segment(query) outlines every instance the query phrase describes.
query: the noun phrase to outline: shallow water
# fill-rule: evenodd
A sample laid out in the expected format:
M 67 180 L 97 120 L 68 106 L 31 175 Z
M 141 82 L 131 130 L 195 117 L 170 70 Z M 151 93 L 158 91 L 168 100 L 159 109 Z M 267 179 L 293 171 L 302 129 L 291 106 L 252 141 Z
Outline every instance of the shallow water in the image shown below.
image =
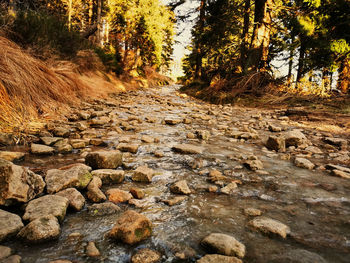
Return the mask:
M 82 211 L 77 213 L 69 211 L 62 226 L 62 232 L 59 240 L 39 245 L 27 245 L 14 241 L 4 243 L 15 249 L 25 263 L 44 262 L 57 259 L 67 259 L 80 262 L 129 262 L 131 256 L 137 249 L 145 247 L 155 249 L 163 254 L 162 262 L 193 262 L 206 253 L 198 243 L 208 234 L 215 232 L 230 234 L 247 246 L 247 252 L 244 262 L 268 262 L 272 255 L 299 248 L 314 252 L 324 257 L 329 262 L 350 262 L 350 180 L 333 177 L 320 170 L 311 171 L 295 167 L 290 161 L 281 160 L 278 154 L 263 151 L 261 144 L 256 139 L 245 142 L 236 142 L 225 136 L 223 131 L 216 129 L 219 125 L 226 125 L 231 128 L 239 128 L 234 122 L 248 122 L 252 113 L 233 108 L 225 112 L 228 118 L 222 118 L 223 115 L 207 115 L 217 123 L 210 124 L 201 118 L 211 108 L 207 104 L 178 97 L 175 93 L 176 85 L 162 88 L 120 95 L 117 102 L 125 106 L 112 111 L 118 119 L 127 120 L 129 116 L 137 116 L 143 120 L 148 116 L 156 118 L 156 123 L 143 122 L 138 133 L 129 131 L 121 136 L 134 136 L 138 139 L 143 133 L 160 139 L 160 143 L 142 144 L 137 154 L 123 159 L 129 169 L 145 164 L 157 171 L 157 175 L 151 184 L 133 183 L 130 178 L 132 170 L 126 170 L 126 181 L 121 185 L 104 186 L 104 190 L 115 187 L 127 190 L 133 185 L 144 189 L 147 195 L 143 202 L 143 208 L 134 208 L 123 203 L 122 210 L 135 209 L 150 218 L 154 225 L 153 234 L 151 238 L 135 246 L 127 246 L 104 237 L 112 227 L 120 214 L 97 217 L 89 215 L 86 208 Z M 252 218 L 244 215 L 243 209 L 249 207 L 257 208 L 263 211 L 263 215 L 280 221 L 289 226 L 292 233 L 286 239 L 262 234 L 250 228 L 248 223 Z M 231 196 L 208 192 L 204 189 L 211 184 L 206 182 L 207 175 L 201 175 L 200 171 L 212 169 L 229 170 L 232 179 L 239 179 L 242 183 Z M 39 157 L 27 156 L 24 162 L 19 163 L 43 174 L 47 169 L 61 167 L 79 161 L 81 154 L 77 151 L 72 154 L 59 156 Z M 158 200 L 173 196 L 168 189 L 170 183 L 185 178 L 194 192 L 181 204 L 170 207 Z M 263 163 L 268 175 L 259 175 L 246 169 L 234 168 L 240 165 L 239 156 L 256 155 Z M 190 156 L 173 153 L 170 148 L 175 144 L 184 142 L 199 145 L 204 148 L 203 154 Z M 208 142 L 186 139 L 186 132 L 198 129 L 211 130 L 213 134 Z M 90 259 L 85 256 L 85 247 L 88 241 L 94 241 L 102 254 L 100 259 Z M 163 118 L 183 118 L 187 116 L 195 116 L 192 124 L 180 124 L 171 126 L 160 124 Z M 108 143 L 107 148 L 113 149 L 118 143 L 120 135 L 110 136 L 102 136 Z M 189 258 L 181 261 L 175 257 L 176 252 L 184 252 Z M 166 156 L 157 159 L 152 153 L 156 150 L 162 150 Z M 76 232 L 82 233 L 80 238 L 69 238 L 70 234 Z M 18 147 L 9 150 L 27 151 L 27 147 Z M 98 133 L 105 134 L 102 129 Z

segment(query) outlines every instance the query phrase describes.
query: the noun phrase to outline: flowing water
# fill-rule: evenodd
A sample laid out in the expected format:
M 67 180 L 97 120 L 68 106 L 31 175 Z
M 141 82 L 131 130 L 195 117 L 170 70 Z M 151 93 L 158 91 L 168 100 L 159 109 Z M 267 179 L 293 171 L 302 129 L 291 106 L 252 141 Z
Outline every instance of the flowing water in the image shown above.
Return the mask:
M 350 180 L 330 176 L 322 170 L 308 170 L 295 167 L 290 160 L 281 160 L 280 155 L 264 149 L 260 140 L 237 141 L 225 136 L 225 129 L 241 129 L 246 125 L 251 126 L 260 121 L 250 118 L 258 111 L 242 109 L 235 107 L 219 107 L 181 97 L 176 92 L 177 86 L 157 88 L 121 94 L 116 97 L 117 105 L 111 108 L 109 115 L 115 117 L 115 125 L 124 120 L 136 127 L 136 131 L 126 131 L 121 135 L 102 129 L 94 129 L 108 144 L 107 148 L 114 149 L 117 145 L 120 137 L 130 136 L 131 140 L 140 143 L 139 136 L 145 134 L 160 139 L 159 143 L 142 143 L 137 154 L 126 154 L 124 158 L 124 168 L 126 172 L 126 180 L 120 185 L 103 186 L 103 190 L 116 187 L 127 191 L 132 185 L 145 189 L 146 197 L 141 201 L 142 207 L 136 208 L 126 204 L 120 205 L 122 210 L 133 209 L 147 216 L 152 222 L 154 227 L 152 237 L 134 246 L 125 245 L 106 238 L 105 234 L 113 227 L 120 213 L 106 216 L 91 216 L 86 208 L 79 212 L 68 211 L 62 227 L 59 240 L 39 245 L 26 245 L 16 241 L 10 241 L 4 244 L 16 249 L 24 263 L 45 262 L 57 259 L 68 259 L 74 262 L 129 262 L 131 256 L 137 249 L 146 247 L 162 252 L 162 262 L 194 262 L 206 252 L 200 245 L 200 240 L 212 232 L 227 233 L 245 244 L 247 252 L 243 262 L 269 262 L 274 255 L 298 249 L 304 249 L 318 254 L 330 262 L 350 262 Z M 250 207 L 260 209 L 264 216 L 281 221 L 291 228 L 291 234 L 285 239 L 260 233 L 250 227 L 248 223 L 253 218 L 244 214 L 243 210 Z M 77 151 L 67 155 L 43 157 L 28 156 L 20 165 L 28 166 L 35 171 L 43 174 L 47 169 L 56 168 L 81 161 L 81 154 Z M 215 169 L 223 172 L 234 180 L 240 180 L 238 187 L 231 195 L 208 192 L 207 171 Z M 169 192 L 169 184 L 181 179 L 186 179 L 193 192 L 187 200 L 178 205 L 169 207 L 159 200 L 175 196 Z M 133 183 L 130 178 L 133 169 L 145 163 L 157 172 L 151 184 Z M 241 159 L 255 154 L 263 163 L 266 174 L 258 174 L 241 166 Z M 187 143 L 203 146 L 203 154 L 197 155 L 176 154 L 170 148 L 178 143 Z M 211 130 L 211 138 L 207 141 L 186 138 L 187 132 L 197 130 Z M 85 248 L 88 241 L 94 241 L 102 254 L 98 259 L 88 258 L 85 254 Z M 188 118 L 192 120 L 192 124 L 162 125 L 163 118 L 183 119 Z M 153 152 L 161 149 L 164 153 L 164 157 L 155 157 Z M 127 119 L 131 116 L 138 117 L 143 123 L 137 123 Z M 261 138 L 268 135 L 268 131 L 257 129 Z M 28 151 L 23 145 L 9 150 Z M 179 259 L 175 253 L 184 253 L 187 259 Z M 155 123 L 144 121 L 148 118 L 155 118 Z M 77 231 L 82 235 L 75 237 L 69 236 Z M 212 110 L 216 110 L 219 114 L 208 114 Z M 267 118 L 262 121 L 274 121 Z

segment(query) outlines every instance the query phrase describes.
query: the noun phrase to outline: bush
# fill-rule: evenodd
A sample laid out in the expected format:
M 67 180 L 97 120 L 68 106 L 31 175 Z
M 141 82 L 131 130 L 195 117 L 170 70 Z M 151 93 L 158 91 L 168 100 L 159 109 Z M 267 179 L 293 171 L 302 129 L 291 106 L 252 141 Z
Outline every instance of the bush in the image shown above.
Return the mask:
M 121 75 L 123 73 L 123 69 L 121 63 L 121 57 L 118 51 L 111 49 L 108 50 L 108 48 L 105 49 L 97 47 L 96 49 L 95 47 L 95 52 L 99 57 L 104 65 L 108 71 L 112 71 L 113 72 L 117 75 Z

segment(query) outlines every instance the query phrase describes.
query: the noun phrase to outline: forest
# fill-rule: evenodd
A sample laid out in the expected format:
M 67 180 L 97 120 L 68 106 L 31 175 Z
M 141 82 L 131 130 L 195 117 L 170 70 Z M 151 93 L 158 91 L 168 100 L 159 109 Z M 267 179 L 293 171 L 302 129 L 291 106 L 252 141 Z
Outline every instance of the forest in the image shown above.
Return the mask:
M 0 263 L 232 263 L 350 263 L 350 0 L 5 0 L 0 2 Z

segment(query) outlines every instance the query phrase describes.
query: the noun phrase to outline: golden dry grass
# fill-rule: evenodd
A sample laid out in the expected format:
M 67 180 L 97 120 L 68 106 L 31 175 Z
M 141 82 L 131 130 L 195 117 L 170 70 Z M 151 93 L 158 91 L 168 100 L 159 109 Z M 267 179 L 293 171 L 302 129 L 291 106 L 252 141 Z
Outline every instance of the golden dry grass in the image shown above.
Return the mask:
M 86 98 L 106 96 L 109 93 L 123 90 L 123 85 L 111 76 L 106 76 L 101 73 L 93 73 L 90 71 L 83 75 L 78 66 L 70 62 L 60 61 L 51 66 L 44 62 L 35 58 L 24 51 L 17 45 L 5 38 L 0 36 L 0 114 L 0 130 L 11 131 L 16 130 L 25 130 L 29 123 L 35 123 L 39 116 L 43 119 L 63 114 L 68 111 L 70 105 L 77 103 Z M 94 62 L 95 64 L 92 68 L 88 61 L 83 67 L 84 70 L 92 70 L 96 69 L 98 62 Z

